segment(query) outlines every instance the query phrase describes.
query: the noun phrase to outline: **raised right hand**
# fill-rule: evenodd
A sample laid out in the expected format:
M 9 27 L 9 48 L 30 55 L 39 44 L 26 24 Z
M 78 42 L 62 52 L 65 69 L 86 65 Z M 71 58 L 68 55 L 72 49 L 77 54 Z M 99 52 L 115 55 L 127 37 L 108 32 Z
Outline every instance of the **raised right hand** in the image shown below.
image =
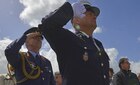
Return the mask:
M 38 28 L 37 27 L 33 27 L 24 32 L 24 35 L 26 35 L 33 32 L 37 32 L 38 30 Z
M 83 14 L 87 11 L 86 10 L 83 4 L 79 2 L 76 2 L 72 4 L 73 11 L 74 15 L 74 17 L 78 17 L 81 18 L 85 16 L 85 14 Z

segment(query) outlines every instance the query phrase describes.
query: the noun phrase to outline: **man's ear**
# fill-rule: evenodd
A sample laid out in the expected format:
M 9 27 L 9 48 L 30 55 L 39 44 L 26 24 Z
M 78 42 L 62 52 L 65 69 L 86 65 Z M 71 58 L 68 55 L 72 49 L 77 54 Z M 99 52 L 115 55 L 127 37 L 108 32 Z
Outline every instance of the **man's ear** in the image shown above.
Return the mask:
M 74 18 L 72 19 L 72 23 L 73 27 L 77 30 L 80 30 L 80 27 L 79 22 L 80 24 L 80 19 L 78 18 Z

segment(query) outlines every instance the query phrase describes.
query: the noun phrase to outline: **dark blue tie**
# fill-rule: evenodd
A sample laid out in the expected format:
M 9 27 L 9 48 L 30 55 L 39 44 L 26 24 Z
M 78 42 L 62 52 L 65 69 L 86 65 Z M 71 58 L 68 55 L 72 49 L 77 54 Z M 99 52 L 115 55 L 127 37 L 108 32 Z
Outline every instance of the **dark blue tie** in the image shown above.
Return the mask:
M 36 55 L 35 60 L 36 64 L 40 66 L 41 64 L 41 60 L 39 55 Z

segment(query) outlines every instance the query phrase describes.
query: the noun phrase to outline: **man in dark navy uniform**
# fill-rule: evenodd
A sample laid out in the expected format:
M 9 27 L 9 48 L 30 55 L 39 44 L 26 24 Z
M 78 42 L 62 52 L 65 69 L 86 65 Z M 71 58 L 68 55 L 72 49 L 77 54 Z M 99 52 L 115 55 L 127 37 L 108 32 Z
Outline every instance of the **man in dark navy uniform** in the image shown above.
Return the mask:
M 98 40 L 92 37 L 92 34 L 96 27 L 97 27 L 96 23 L 96 19 L 100 12 L 100 11 L 97 7 L 91 6 L 90 2 L 84 1 L 78 1 L 72 5 L 68 2 L 67 2 L 58 9 L 48 15 L 44 18 L 42 20 L 42 24 L 39 25 L 40 31 L 42 32 L 46 39 L 49 43 L 54 51 L 55 51 L 57 55 L 57 59 L 59 66 L 60 71 L 63 79 L 63 84 L 61 85 L 109 85 L 109 58 L 104 49 L 101 42 Z M 63 28 L 63 26 L 71 19 L 72 19 L 72 23 L 76 30 L 76 33 L 73 33 L 68 30 Z
M 17 39 L 14 41 L 9 45 L 7 47 L 5 51 L 5 54 L 7 59 L 10 64 L 14 69 L 15 74 L 16 82 L 17 85 L 55 85 L 55 83 L 53 75 L 52 67 L 50 61 L 44 57 L 39 54 L 39 51 L 41 47 L 42 43 L 42 39 L 43 39 L 42 35 L 38 32 L 37 31 L 38 28 L 34 27 L 26 31 L 20 39 Z M 28 50 L 28 52 L 19 52 L 19 51 L 24 43 L 25 43 Z

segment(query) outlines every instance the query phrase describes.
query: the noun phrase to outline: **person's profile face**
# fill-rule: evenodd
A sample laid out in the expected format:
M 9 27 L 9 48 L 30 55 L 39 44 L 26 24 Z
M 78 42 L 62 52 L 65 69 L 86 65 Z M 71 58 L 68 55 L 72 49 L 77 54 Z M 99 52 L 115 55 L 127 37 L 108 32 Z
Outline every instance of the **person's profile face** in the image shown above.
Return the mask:
M 110 78 L 114 75 L 113 74 L 109 69 L 109 76 Z
M 86 11 L 85 14 L 85 15 L 80 21 L 80 25 L 82 25 L 88 28 L 90 28 L 95 29 L 97 26 L 96 21 L 96 17 L 94 13 L 95 12 L 90 11 Z
M 56 85 L 62 85 L 62 78 L 60 74 L 56 75 L 55 76 Z
M 122 68 L 125 70 L 129 70 L 130 68 L 130 64 L 128 60 L 125 60 L 122 64 Z

